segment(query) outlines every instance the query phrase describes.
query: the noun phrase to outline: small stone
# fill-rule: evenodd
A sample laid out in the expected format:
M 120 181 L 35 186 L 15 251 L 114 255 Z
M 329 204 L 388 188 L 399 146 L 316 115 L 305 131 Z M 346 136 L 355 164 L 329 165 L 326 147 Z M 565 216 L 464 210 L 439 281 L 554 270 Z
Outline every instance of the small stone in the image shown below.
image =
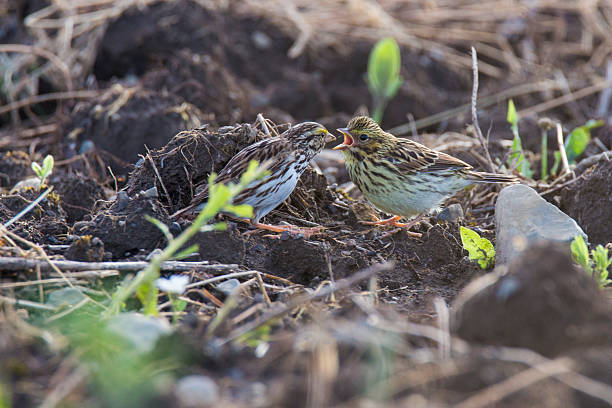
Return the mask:
M 495 209 L 497 242 L 496 253 L 496 265 L 507 264 L 528 248 L 539 242 L 555 242 L 565 244 L 569 253 L 569 246 L 574 237 L 580 235 L 587 239 L 583 231 L 573 219 L 564 213 L 555 206 L 541 198 L 535 190 L 525 185 L 517 184 L 504 188 L 499 194 Z
M 268 49 L 272 46 L 272 41 L 268 35 L 260 31 L 256 31 L 252 33 L 251 37 L 254 44 L 256 48 L 263 50 Z
M 169 228 L 171 233 L 174 235 L 177 235 L 181 233 L 182 231 L 181 225 L 177 222 L 176 221 L 172 222 Z
M 122 190 L 117 193 L 116 201 L 114 207 L 116 211 L 121 211 L 127 207 L 129 203 L 130 199 L 130 198 L 126 192 Z
M 155 187 L 151 187 L 151 188 L 145 191 L 144 190 L 143 196 L 147 198 L 157 198 L 159 197 L 157 188 Z
M 240 283 L 237 279 L 230 279 L 228 280 L 220 283 L 215 286 L 217 290 L 221 291 L 223 293 L 227 296 L 231 295 L 232 292 L 238 287 L 239 287 Z
M 48 298 L 46 304 L 54 307 L 58 307 L 64 305 L 74 306 L 85 299 L 85 296 L 79 289 L 67 287 L 67 288 L 58 289 L 50 293 Z
M 191 408 L 212 406 L 216 404 L 219 398 L 219 392 L 217 384 L 208 376 L 200 375 L 191 375 L 182 378 L 177 382 L 175 390 L 175 396 L 179 402 L 181 407 L 187 408 Z
M 464 213 L 462 208 L 460 204 L 455 203 L 455 204 L 450 205 L 442 210 L 436 217 L 438 221 L 454 222 L 458 221 L 464 217 Z

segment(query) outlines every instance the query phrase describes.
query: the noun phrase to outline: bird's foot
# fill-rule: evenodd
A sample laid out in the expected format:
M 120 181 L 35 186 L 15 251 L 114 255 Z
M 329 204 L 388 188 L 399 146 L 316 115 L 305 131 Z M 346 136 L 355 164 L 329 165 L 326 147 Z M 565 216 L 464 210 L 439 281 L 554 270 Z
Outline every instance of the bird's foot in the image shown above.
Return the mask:
M 397 227 L 399 227 L 387 232 L 380 237 L 382 238 L 386 238 L 404 229 L 408 235 L 412 237 L 421 238 L 422 234 L 415 232 L 411 232 L 410 228 L 417 224 L 424 215 L 425 214 L 420 214 L 419 216 L 407 223 L 402 223 L 398 221 L 403 217 L 399 216 L 395 216 L 385 220 L 379 220 L 370 222 L 362 221 L 361 223 L 368 225 L 384 226 L 387 225 Z
M 257 223 L 253 223 L 251 224 L 259 230 L 264 230 L 276 232 L 281 233 L 282 234 L 271 234 L 265 235 L 265 237 L 276 239 L 280 239 L 283 232 L 284 233 L 288 233 L 291 235 L 302 235 L 306 238 L 309 238 L 314 235 L 322 234 L 324 229 L 323 227 L 314 227 L 310 228 L 300 227 L 292 225 L 273 225 Z

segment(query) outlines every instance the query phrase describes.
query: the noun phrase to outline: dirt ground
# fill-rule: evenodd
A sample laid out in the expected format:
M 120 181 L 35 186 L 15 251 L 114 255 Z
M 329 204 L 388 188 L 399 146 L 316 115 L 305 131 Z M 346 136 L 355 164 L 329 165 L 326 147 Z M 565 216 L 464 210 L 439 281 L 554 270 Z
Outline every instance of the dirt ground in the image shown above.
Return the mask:
M 263 293 L 247 284 L 244 295 L 235 300 L 212 283 L 186 293 L 189 303 L 175 333 L 157 345 L 154 355 L 179 361 L 172 375 L 205 374 L 219 386 L 218 406 L 407 406 L 440 407 L 606 406 L 612 399 L 612 303 L 609 289 L 602 290 L 558 247 L 536 247 L 507 269 L 483 271 L 462 248 L 459 225 L 468 226 L 495 243 L 493 207 L 498 189 L 484 186 L 467 189 L 448 201 L 462 205 L 465 216 L 447 223 L 432 216 L 412 230 L 423 235 L 417 239 L 402 231 L 385 238 L 386 231 L 360 223 L 381 215 L 350 184 L 342 162 L 327 150 L 303 176 L 289 199 L 265 217 L 264 222 L 323 227 L 324 233 L 307 238 L 285 234 L 273 238 L 227 216 L 228 230 L 197 233 L 188 244 L 198 244 L 198 252 L 185 260 L 230 265 L 237 272 L 264 272 Z M 367 112 L 371 97 L 363 76 L 373 41 L 364 16 L 350 9 L 370 2 L 353 2 L 337 9 L 340 33 L 309 26 L 309 45 L 294 57 L 300 24 L 312 24 L 311 8 L 298 2 L 292 18 L 265 14 L 258 2 L 242 1 L 225 7 L 214 1 L 147 1 L 138 7 L 119 8 L 102 26 L 87 28 L 88 38 L 76 36 L 70 46 L 81 51 L 65 56 L 71 64 L 68 82 L 60 62 L 37 82 L 38 95 L 83 90 L 80 96 L 50 99 L 14 107 L 29 88 L 0 92 L 0 222 L 7 223 L 43 192 L 34 183 L 13 189 L 18 182 L 34 176 L 30 164 L 52 153 L 56 164 L 47 184 L 54 190 L 30 212 L 10 225 L 0 248 L 1 257 L 41 258 L 41 251 L 55 260 L 100 261 L 143 261 L 167 243 L 164 233 L 144 217 L 160 219 L 174 236 L 187 228 L 190 220 L 169 217 L 190 202 L 195 185 L 219 170 L 241 149 L 267 137 L 256 115 L 260 114 L 281 133 L 288 124 L 315 119 L 334 131 L 356 114 Z M 567 132 L 593 118 L 605 121 L 578 162 L 612 148 L 612 135 L 602 82 L 606 77 L 601 32 L 587 36 L 589 20 L 572 7 L 499 20 L 500 40 L 473 40 L 481 55 L 479 123 L 490 140 L 490 151 L 496 163 L 506 162 L 512 136 L 506 120 L 506 100 L 513 96 L 521 114 L 519 126 L 526 154 L 537 170 L 533 180 L 522 179 L 578 221 L 594 245 L 611 243 L 612 192 L 609 181 L 612 161 L 605 156 L 576 172 L 574 178 L 539 181 L 541 131 L 537 119 L 552 118 Z M 96 375 L 82 373 L 68 333 L 59 344 L 49 340 L 38 326 L 47 320 L 8 298 L 41 299 L 58 286 L 13 285 L 54 276 L 43 270 L 0 270 L 0 363 L 0 406 L 29 407 L 56 397 L 55 406 L 183 406 L 164 376 L 150 389 L 139 383 L 129 405 L 120 405 Z M 451 19 L 447 29 L 458 37 L 445 43 L 414 14 L 414 41 L 405 33 L 401 43 L 403 84 L 385 112 L 383 126 L 484 168 L 483 152 L 470 127 L 469 108 L 423 122 L 418 120 L 470 103 L 473 81 L 464 36 L 483 34 L 488 26 L 482 20 L 470 30 Z M 44 44 L 40 32 L 29 28 L 25 17 L 51 6 L 46 0 L 30 0 L 0 7 L 0 44 Z M 268 322 L 267 352 L 259 357 L 241 331 L 283 307 L 287 309 Z M 104 299 L 123 277 L 87 280 L 90 293 Z M 411 2 L 383 3 L 395 20 L 411 11 Z M 296 299 L 324 292 L 330 281 L 351 283 L 334 293 L 297 303 Z M 375 276 L 353 281 L 353 277 L 381 262 L 385 265 Z M 81 376 L 64 395 L 50 395 L 75 374 Z M 224 323 L 214 327 L 218 310 L 235 301 Z M 218 272 L 192 270 L 191 281 L 210 279 Z M 442 21 L 446 8 L 431 15 L 431 28 Z M 576 91 L 591 86 L 603 88 L 579 97 Z M 548 131 L 548 147 L 557 145 L 556 132 Z M 540 105 L 563 96 L 567 99 L 548 107 Z M 342 18 L 358 18 L 352 30 Z M 531 83 L 539 91 L 519 91 Z M 3 396 L 10 394 L 10 403 L 3 405 Z

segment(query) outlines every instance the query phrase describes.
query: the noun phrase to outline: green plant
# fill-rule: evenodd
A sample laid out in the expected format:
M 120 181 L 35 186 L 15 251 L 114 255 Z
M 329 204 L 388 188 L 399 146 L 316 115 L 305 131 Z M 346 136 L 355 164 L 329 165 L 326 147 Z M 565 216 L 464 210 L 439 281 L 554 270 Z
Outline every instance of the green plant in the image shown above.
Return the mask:
M 216 174 L 212 173 L 209 178 L 209 200 L 191 225 L 175 238 L 167 226 L 158 220 L 151 218 L 147 218 L 152 222 L 164 233 L 168 242 L 166 248 L 158 255 L 153 257 L 148 266 L 131 279 L 126 279 L 120 287 L 113 294 L 110 307 L 106 312 L 112 315 L 119 313 L 123 305 L 134 293 L 138 292 L 145 311 L 152 312 L 157 303 L 158 291 L 153 282 L 160 277 L 160 267 L 162 262 L 173 259 L 180 259 L 198 250 L 197 245 L 193 245 L 181 250 L 191 237 L 199 231 L 208 231 L 226 229 L 226 223 L 206 224 L 220 212 L 231 213 L 241 217 L 252 218 L 252 207 L 248 205 L 233 205 L 231 200 L 251 182 L 264 176 L 266 169 L 258 167 L 256 160 L 251 162 L 238 183 L 215 184 Z
M 487 269 L 493 266 L 495 261 L 495 249 L 491 242 L 487 239 L 482 237 L 474 231 L 468 228 L 461 226 L 460 228 L 460 232 L 463 248 L 468 251 L 470 260 L 476 260 L 482 269 Z
M 612 282 L 608 277 L 609 273 L 608 269 L 612 263 L 612 257 L 609 256 L 607 247 L 606 249 L 601 245 L 599 245 L 589 253 L 587 245 L 582 236 L 580 235 L 575 237 L 570 246 L 572 259 L 578 264 L 582 266 L 588 273 L 592 275 L 601 288 Z
M 530 164 L 526 158 L 523 151 L 518 129 L 518 115 L 513 101 L 511 98 L 508 102 L 507 121 L 511 126 L 511 130 L 513 135 L 513 140 L 511 152 L 507 160 L 507 165 L 510 167 L 516 167 L 520 174 L 528 178 L 533 177 L 533 172 L 530 167 Z
M 564 145 L 569 165 L 575 164 L 577 157 L 583 153 L 591 139 L 591 130 L 603 126 L 604 122 L 600 120 L 589 120 L 586 124 L 573 129 L 565 141 Z M 551 171 L 552 174 L 556 174 L 561 161 L 561 153 L 558 151 L 554 151 L 554 162 Z
M 54 164 L 54 159 L 52 155 L 48 155 L 44 158 L 41 166 L 36 162 L 31 162 L 31 167 L 36 175 L 40 180 L 40 187 L 44 184 L 46 179 L 52 172 Z
M 386 105 L 396 94 L 403 81 L 400 75 L 401 61 L 401 57 L 399 47 L 394 39 L 389 37 L 381 40 L 374 46 L 369 56 L 368 64 L 367 81 L 368 86 L 373 98 L 373 112 L 372 117 L 377 123 L 381 122 Z

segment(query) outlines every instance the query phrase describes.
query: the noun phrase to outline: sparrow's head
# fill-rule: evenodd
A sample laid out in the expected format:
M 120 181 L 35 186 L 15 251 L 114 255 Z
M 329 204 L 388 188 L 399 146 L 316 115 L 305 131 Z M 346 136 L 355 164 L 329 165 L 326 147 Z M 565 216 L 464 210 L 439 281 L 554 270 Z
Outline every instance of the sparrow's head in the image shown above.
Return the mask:
M 335 147 L 334 150 L 343 150 L 343 153 L 352 153 L 357 154 L 361 152 L 367 154 L 371 154 L 377 151 L 383 146 L 392 143 L 393 136 L 383 131 L 375 121 L 366 116 L 360 116 L 352 119 L 345 128 L 336 129 L 344 135 L 344 139 L 343 143 Z
M 296 125 L 284 132 L 281 136 L 282 137 L 290 141 L 295 147 L 297 149 L 304 151 L 308 156 L 313 157 L 322 150 L 326 143 L 336 140 L 335 137 L 321 124 L 314 122 L 304 122 Z

